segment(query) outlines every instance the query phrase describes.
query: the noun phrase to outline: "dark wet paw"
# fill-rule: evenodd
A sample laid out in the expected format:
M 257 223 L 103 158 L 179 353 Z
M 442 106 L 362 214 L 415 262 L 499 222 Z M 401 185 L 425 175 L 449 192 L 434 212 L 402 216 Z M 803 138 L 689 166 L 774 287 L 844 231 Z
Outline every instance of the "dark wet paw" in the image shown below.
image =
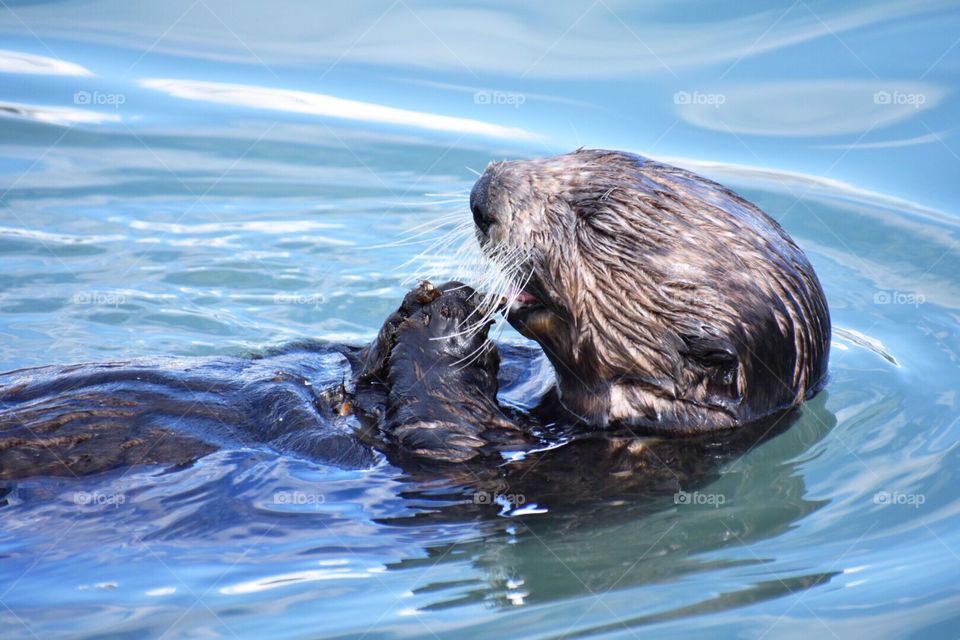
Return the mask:
M 426 346 L 442 348 L 442 344 L 430 345 L 428 341 L 440 343 L 446 338 L 455 339 L 459 324 L 466 322 L 474 315 L 479 319 L 477 294 L 471 287 L 456 281 L 449 281 L 437 286 L 425 280 L 406 294 L 399 308 L 386 319 L 377 337 L 362 353 L 362 368 L 357 375 L 357 384 L 366 384 L 386 381 L 389 374 L 391 353 L 402 340 L 411 341 L 415 339 Z M 431 322 L 434 316 L 443 317 L 444 324 Z M 486 339 L 486 327 L 477 329 L 482 331 L 482 339 Z

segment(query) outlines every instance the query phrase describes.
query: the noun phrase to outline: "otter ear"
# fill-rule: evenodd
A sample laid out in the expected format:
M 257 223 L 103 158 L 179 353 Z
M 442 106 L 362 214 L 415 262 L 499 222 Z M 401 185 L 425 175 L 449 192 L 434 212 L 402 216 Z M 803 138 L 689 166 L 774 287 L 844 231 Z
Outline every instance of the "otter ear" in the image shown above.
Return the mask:
M 723 371 L 734 369 L 738 366 L 738 355 L 735 345 L 716 328 L 709 324 L 694 320 L 678 322 L 678 333 L 685 346 L 684 355 L 688 356 L 706 368 L 717 368 Z

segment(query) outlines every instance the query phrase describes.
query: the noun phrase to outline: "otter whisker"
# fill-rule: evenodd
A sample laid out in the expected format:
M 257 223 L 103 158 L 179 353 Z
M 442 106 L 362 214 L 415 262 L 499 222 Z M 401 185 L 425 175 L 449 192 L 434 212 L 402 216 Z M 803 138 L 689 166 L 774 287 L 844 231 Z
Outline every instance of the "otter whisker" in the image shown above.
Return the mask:
M 469 196 L 471 190 L 472 189 L 468 188 L 463 190 L 458 191 L 442 192 L 427 192 L 422 195 L 429 197 L 460 197 L 466 200 Z
M 496 341 L 501 337 L 506 326 L 506 322 L 497 322 L 498 325 L 496 335 L 492 337 L 488 332 L 481 346 L 463 358 L 451 364 L 450 366 L 463 365 L 457 370 L 461 370 L 472 365 L 477 360 L 481 357 L 486 349 L 494 348 Z M 473 324 L 467 331 L 471 333 L 475 331 L 480 330 L 486 325 L 486 314 L 484 319 Z M 530 274 L 524 282 L 524 286 L 532 274 Z M 496 313 L 496 308 L 494 308 L 492 313 Z M 513 302 L 508 301 L 508 306 Z M 477 310 L 473 310 L 470 315 L 471 315 Z M 460 332 L 453 334 L 458 336 Z
M 463 205 L 465 201 L 462 196 L 457 196 L 455 197 L 449 197 L 444 200 L 410 201 L 379 201 L 391 207 L 429 207 L 450 204 L 456 204 Z
M 429 230 L 407 239 L 400 239 L 392 242 L 374 245 L 367 245 L 365 249 L 377 249 L 398 247 L 420 245 L 434 241 L 430 238 L 418 237 L 419 236 L 425 236 L 430 233 Z M 408 266 L 410 261 L 408 261 L 403 266 Z
M 459 266 L 470 261 L 462 250 L 455 250 L 451 256 L 448 248 L 457 243 L 462 246 L 471 240 L 472 232 L 472 225 L 469 221 L 465 221 L 462 226 L 456 227 L 421 254 L 419 257 L 435 264 L 439 262 L 445 266 L 444 275 L 456 276 L 451 267 L 455 265 Z M 440 274 L 436 273 L 424 274 L 432 276 Z M 461 272 L 462 269 L 455 269 Z
M 452 271 L 450 267 L 456 259 L 456 255 L 450 257 L 445 255 L 449 247 L 469 234 L 472 224 L 468 221 L 464 221 L 433 241 L 433 243 L 403 264 L 397 269 L 405 269 L 416 262 L 422 264 L 405 282 L 439 278 Z M 452 278 L 455 274 L 449 274 Z
M 522 266 L 526 261 L 525 251 L 515 250 L 507 253 L 498 259 L 493 259 L 488 272 L 493 281 L 484 283 L 490 287 L 485 290 L 482 302 L 461 322 L 462 329 L 452 335 L 462 335 L 472 333 L 487 325 L 490 321 L 496 321 L 496 314 L 502 308 L 509 308 L 515 301 L 532 276 L 530 272 L 521 282 L 518 277 Z M 467 322 L 480 311 L 480 317 L 474 322 Z M 501 260 L 507 264 L 497 264 Z
M 495 348 L 496 340 L 500 338 L 507 325 L 505 322 L 498 322 L 497 332 L 495 336 L 491 337 L 489 331 L 480 347 L 470 354 L 462 359 L 451 364 L 450 366 L 454 366 L 461 363 L 464 363 L 460 370 L 471 365 L 482 356 L 485 349 Z
M 404 283 L 426 279 L 464 279 L 471 283 L 472 288 L 481 293 L 476 307 L 459 323 L 456 332 L 431 339 L 442 340 L 473 334 L 486 328 L 491 322 L 500 324 L 499 333 L 506 327 L 499 314 L 505 302 L 509 308 L 532 276 L 524 268 L 527 262 L 527 252 L 519 248 L 483 248 L 477 243 L 472 219 L 461 211 L 448 217 L 457 217 L 462 221 L 431 241 L 419 237 L 429 235 L 438 224 L 435 220 L 417 226 L 431 228 L 408 239 L 409 243 L 431 242 L 427 247 L 399 268 L 404 270 L 413 263 L 419 263 L 419 267 Z M 488 334 L 482 347 L 460 361 L 468 366 L 483 353 L 483 349 L 494 345 Z
M 464 323 L 469 320 L 474 313 L 480 309 L 484 309 L 483 314 L 475 321 L 468 325 L 463 329 L 462 333 L 471 333 L 486 325 L 488 322 L 497 320 L 496 314 L 501 308 L 508 309 L 512 306 L 523 287 L 529 279 L 529 277 L 519 286 L 509 285 L 510 289 L 505 295 L 501 294 L 494 294 L 492 300 L 485 299 L 473 312 L 464 319 Z M 502 300 L 503 304 L 498 303 Z
M 408 264 L 427 257 L 434 256 L 440 251 L 444 251 L 452 244 L 460 239 L 468 230 L 465 223 L 461 222 L 447 230 L 445 233 L 436 238 L 432 239 L 431 243 L 426 249 L 415 256 L 406 263 Z M 423 235 L 431 233 L 432 229 L 419 234 Z
M 449 364 L 449 366 L 459 371 L 464 369 L 470 366 L 484 354 L 484 352 L 493 347 L 493 342 L 487 337 L 481 345 L 476 349 L 462 358 Z
M 485 274 L 489 279 L 482 284 L 490 285 L 490 289 L 486 291 L 481 301 L 459 325 L 459 330 L 446 336 L 433 338 L 439 340 L 457 336 L 473 334 L 496 320 L 497 313 L 502 306 L 500 301 L 515 297 L 516 293 L 512 291 L 516 279 L 514 273 L 522 262 L 521 257 L 518 252 L 514 251 L 502 258 L 508 263 L 506 269 L 487 269 Z M 476 314 L 480 315 L 475 321 L 470 321 Z M 485 263 L 482 256 L 478 256 L 481 264 Z
M 464 217 L 461 208 L 458 207 L 445 214 L 435 218 L 428 219 L 402 231 L 400 235 L 405 235 L 423 229 L 435 229 L 437 224 L 442 223 L 446 223 L 462 221 Z
M 428 247 L 410 259 L 405 262 L 403 266 L 408 266 L 413 262 L 419 259 L 437 251 L 437 245 L 442 244 L 448 234 L 455 236 L 462 232 L 454 227 L 439 239 L 427 237 L 433 230 L 427 230 L 407 238 L 401 238 L 395 241 L 378 245 L 369 245 L 368 248 L 380 248 L 402 246 L 421 245 L 431 243 Z

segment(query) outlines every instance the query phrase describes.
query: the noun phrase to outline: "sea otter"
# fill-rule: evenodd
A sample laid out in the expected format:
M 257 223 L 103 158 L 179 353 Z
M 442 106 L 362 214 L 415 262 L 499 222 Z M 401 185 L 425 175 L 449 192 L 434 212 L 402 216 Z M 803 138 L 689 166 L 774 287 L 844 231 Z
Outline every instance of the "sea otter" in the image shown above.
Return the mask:
M 38 368 L 0 375 L 0 480 L 37 475 L 82 475 L 135 464 L 185 464 L 223 446 L 263 446 L 345 466 L 364 467 L 383 454 L 403 468 L 425 469 L 483 487 L 506 480 L 529 483 L 545 477 L 568 497 L 569 482 L 594 482 L 604 492 L 616 476 L 616 492 L 632 486 L 676 485 L 718 459 L 746 449 L 789 422 L 790 410 L 819 389 L 825 378 L 831 326 L 822 290 L 806 257 L 774 220 L 729 190 L 685 171 L 622 152 L 580 151 L 560 157 L 492 164 L 473 187 L 470 202 L 480 247 L 495 262 L 507 262 L 512 290 L 480 295 L 463 283 L 422 284 L 410 292 L 367 348 L 336 345 L 295 346 L 258 358 L 157 360 Z M 499 351 L 488 339 L 490 317 L 500 309 L 521 333 L 539 342 L 557 371 L 558 387 L 533 414 L 507 409 L 497 402 Z M 555 398 L 569 413 L 550 413 Z M 759 435 L 746 425 L 762 424 Z
M 602 150 L 582 150 L 544 159 L 491 163 L 472 188 L 470 202 L 477 238 L 483 250 L 512 284 L 512 290 L 494 293 L 510 297 L 509 323 L 542 346 L 556 371 L 559 402 L 588 425 L 624 424 L 653 433 L 688 434 L 738 427 L 787 407 L 795 406 L 818 391 L 825 382 L 831 330 L 824 292 L 808 259 L 776 221 L 748 201 L 723 186 L 685 170 L 628 153 Z
M 458 281 L 435 286 L 425 281 L 408 293 L 372 342 L 364 348 L 324 343 L 295 344 L 255 357 L 165 358 L 36 368 L 0 374 L 0 494 L 21 479 L 45 476 L 78 477 L 142 465 L 166 467 L 187 465 L 221 448 L 274 451 L 344 468 L 371 468 L 384 457 L 408 477 L 422 480 L 432 493 L 444 486 L 464 500 L 443 509 L 447 517 L 474 517 L 478 512 L 520 509 L 534 502 L 542 508 L 642 497 L 653 498 L 688 491 L 714 477 L 721 465 L 785 429 L 798 416 L 794 410 L 728 433 L 679 438 L 638 436 L 628 429 L 595 430 L 502 406 L 498 400 L 499 385 L 518 383 L 535 354 L 527 347 L 505 347 L 508 372 L 502 371 L 500 350 L 488 339 L 489 323 L 473 327 L 473 320 L 484 315 L 483 298 Z

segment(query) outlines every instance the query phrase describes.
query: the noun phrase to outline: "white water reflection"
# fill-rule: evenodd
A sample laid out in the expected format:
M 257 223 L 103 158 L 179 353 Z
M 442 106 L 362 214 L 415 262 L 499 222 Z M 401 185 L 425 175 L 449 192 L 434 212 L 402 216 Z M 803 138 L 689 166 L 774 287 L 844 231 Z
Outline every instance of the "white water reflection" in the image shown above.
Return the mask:
M 181 0 L 152 4 L 145 13 L 144 5 L 123 0 L 96 0 L 80 3 L 61 3 L 19 7 L 16 13 L 42 37 L 67 37 L 141 50 L 147 45 L 156 53 L 261 65 L 370 64 L 465 71 L 475 79 L 483 73 L 544 77 L 585 78 L 671 71 L 725 62 L 738 63 L 746 58 L 820 38 L 843 37 L 853 30 L 934 12 L 953 3 L 948 0 L 908 3 L 896 1 L 843 5 L 812 0 L 761 10 L 718 11 L 713 0 L 679 3 L 666 2 L 634 3 L 624 0 L 516 5 L 509 3 L 456 7 L 441 3 L 381 1 L 360 3 L 307 3 L 285 0 L 239 8 L 234 0 Z
M 77 76 L 92 76 L 94 73 L 80 65 L 59 59 L 9 50 L 0 50 L 0 73 Z
M 943 89 L 931 83 L 915 82 L 846 79 L 842 80 L 756 83 L 711 91 L 677 93 L 677 115 L 689 123 L 708 129 L 743 134 L 788 137 L 826 136 L 867 132 L 915 117 L 940 103 L 945 94 Z
M 221 588 L 220 592 L 225 595 L 237 595 L 253 593 L 308 582 L 327 580 L 338 580 L 356 578 L 368 578 L 373 577 L 373 573 L 366 571 L 357 572 L 345 567 L 343 568 L 336 568 L 309 570 L 288 573 L 270 576 Z
M 884 140 L 880 141 L 845 144 L 818 145 L 820 149 L 848 149 L 852 150 L 861 149 L 885 149 L 935 143 L 945 144 L 944 139 L 954 132 L 952 131 L 935 132 L 904 139 Z
M 144 87 L 157 90 L 182 99 L 197 100 L 236 106 L 322 116 L 390 125 L 409 126 L 424 129 L 509 139 L 533 140 L 537 136 L 523 129 L 498 125 L 477 120 L 395 108 L 383 105 L 310 92 L 240 84 L 155 78 L 149 78 L 139 82 Z

